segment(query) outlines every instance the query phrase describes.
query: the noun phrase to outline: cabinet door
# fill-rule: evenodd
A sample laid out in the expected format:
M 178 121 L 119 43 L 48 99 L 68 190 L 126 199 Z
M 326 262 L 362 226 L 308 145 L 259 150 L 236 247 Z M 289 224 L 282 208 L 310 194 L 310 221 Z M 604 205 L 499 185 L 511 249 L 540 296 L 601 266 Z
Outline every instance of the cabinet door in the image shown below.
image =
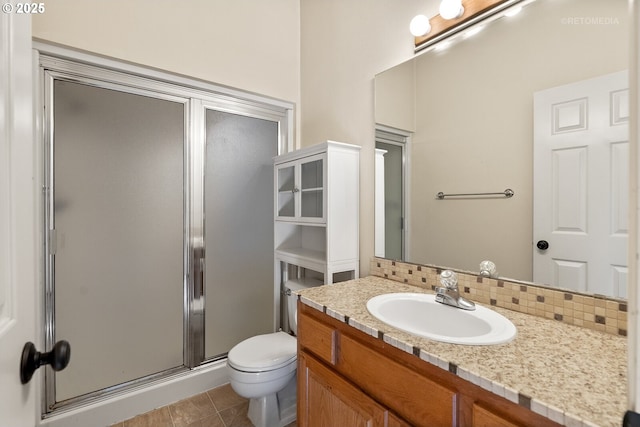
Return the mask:
M 298 427 L 334 427 L 338 426 L 363 427 L 386 426 L 388 412 L 382 407 L 354 386 L 303 351 L 299 354 L 298 375 Z M 394 417 L 394 426 L 403 426 L 402 422 Z
M 473 427 L 520 427 L 520 424 L 516 424 L 488 410 L 481 406 L 474 404 L 473 407 Z
M 408 423 L 394 415 L 390 413 L 388 413 L 387 427 L 413 427 Z
M 300 182 L 299 186 L 300 192 L 300 219 L 304 221 L 315 222 L 321 222 L 325 219 L 326 205 L 325 201 L 326 173 L 326 156 L 323 154 L 303 158 L 300 162 Z
M 276 219 L 283 221 L 292 221 L 306 223 L 326 223 L 326 152 L 285 163 L 276 166 L 275 170 L 276 202 Z
M 293 220 L 296 216 L 297 205 L 296 200 L 296 193 L 298 190 L 296 186 L 296 162 L 292 162 L 276 166 L 275 174 L 276 186 L 276 218 Z

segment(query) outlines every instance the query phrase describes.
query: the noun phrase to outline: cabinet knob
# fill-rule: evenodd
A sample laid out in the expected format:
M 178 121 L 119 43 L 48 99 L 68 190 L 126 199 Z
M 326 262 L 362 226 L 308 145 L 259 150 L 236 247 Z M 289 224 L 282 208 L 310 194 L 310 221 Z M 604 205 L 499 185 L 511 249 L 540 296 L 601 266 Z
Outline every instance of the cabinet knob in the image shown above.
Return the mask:
M 295 187 L 292 189 L 292 193 L 300 192 L 299 191 L 299 189 Z

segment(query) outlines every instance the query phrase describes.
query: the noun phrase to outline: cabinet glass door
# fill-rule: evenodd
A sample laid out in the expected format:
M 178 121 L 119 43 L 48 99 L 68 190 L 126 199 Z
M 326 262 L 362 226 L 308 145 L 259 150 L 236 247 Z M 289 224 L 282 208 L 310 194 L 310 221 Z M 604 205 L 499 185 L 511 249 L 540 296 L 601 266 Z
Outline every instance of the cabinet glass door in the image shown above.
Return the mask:
M 277 167 L 277 210 L 278 208 L 277 217 L 291 218 L 295 217 L 296 212 L 295 194 L 297 190 L 295 183 L 295 165 L 289 165 L 285 166 Z
M 301 162 L 300 169 L 301 176 L 300 180 L 301 206 L 301 217 L 306 218 L 323 218 L 324 207 L 323 202 L 324 180 L 324 171 L 323 173 L 324 160 L 322 156 L 313 156 L 308 160 Z

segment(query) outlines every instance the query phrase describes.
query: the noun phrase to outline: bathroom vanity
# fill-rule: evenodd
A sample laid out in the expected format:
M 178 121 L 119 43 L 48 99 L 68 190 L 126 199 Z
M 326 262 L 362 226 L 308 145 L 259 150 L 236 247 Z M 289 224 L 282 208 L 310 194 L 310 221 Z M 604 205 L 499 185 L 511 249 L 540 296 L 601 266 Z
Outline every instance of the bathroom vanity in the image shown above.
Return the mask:
M 506 344 L 487 346 L 470 346 L 442 343 L 410 335 L 379 322 L 367 312 L 366 301 L 376 295 L 395 292 L 427 292 L 421 289 L 374 276 L 302 291 L 298 311 L 298 426 L 305 427 L 320 425 L 430 426 L 556 426 L 560 425 L 593 426 L 620 425 L 626 402 L 626 339 L 503 309 L 496 309 L 518 327 L 518 337 Z

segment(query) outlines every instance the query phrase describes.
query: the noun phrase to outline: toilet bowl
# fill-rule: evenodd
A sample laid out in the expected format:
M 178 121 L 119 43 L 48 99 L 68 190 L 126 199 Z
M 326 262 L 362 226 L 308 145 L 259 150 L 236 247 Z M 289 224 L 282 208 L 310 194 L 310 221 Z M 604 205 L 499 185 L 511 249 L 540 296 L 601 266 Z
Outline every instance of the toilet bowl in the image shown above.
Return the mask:
M 296 420 L 296 386 L 297 342 L 296 337 L 281 331 L 274 333 L 259 335 L 246 339 L 235 346 L 228 352 L 227 367 L 231 386 L 238 395 L 250 399 L 248 417 L 256 427 L 282 427 Z M 311 279 L 297 279 L 285 282 L 288 316 L 290 328 L 295 335 L 297 331 L 297 321 L 296 310 L 297 296 L 294 291 L 320 285 L 322 281 Z
M 284 332 L 254 336 L 238 344 L 229 352 L 227 361 L 231 383 L 236 393 L 247 398 L 258 398 L 267 394 L 276 392 L 284 388 L 291 378 L 295 376 L 297 359 L 296 354 L 297 341 L 294 337 Z

